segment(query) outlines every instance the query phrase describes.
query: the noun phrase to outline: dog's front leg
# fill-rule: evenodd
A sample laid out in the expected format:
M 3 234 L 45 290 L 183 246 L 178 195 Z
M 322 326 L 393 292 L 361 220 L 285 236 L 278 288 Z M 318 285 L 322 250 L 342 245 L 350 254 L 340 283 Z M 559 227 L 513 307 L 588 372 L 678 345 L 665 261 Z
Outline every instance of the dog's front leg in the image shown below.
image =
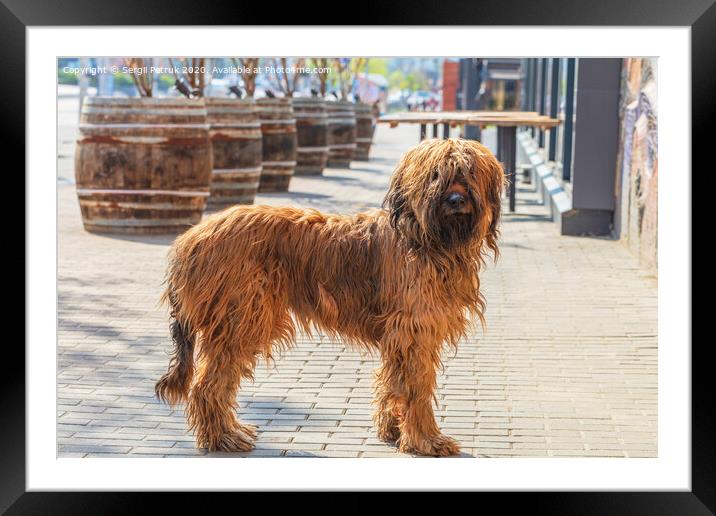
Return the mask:
M 402 334 L 398 332 L 384 341 L 383 354 L 383 364 L 378 374 L 378 409 L 375 420 L 379 433 L 390 430 L 394 417 L 397 422 L 397 444 L 401 452 L 433 456 L 447 456 L 459 454 L 459 444 L 453 439 L 442 434 L 436 422 L 433 410 L 433 404 L 436 386 L 436 370 L 439 363 L 440 343 L 425 335 L 419 336 Z
M 384 351 L 382 357 L 382 365 L 375 373 L 375 390 L 376 396 L 375 401 L 376 409 L 373 419 L 379 439 L 392 442 L 397 441 L 400 435 L 398 415 L 401 409 L 403 397 L 400 382 L 400 371 L 401 357 L 395 353 L 388 353 Z

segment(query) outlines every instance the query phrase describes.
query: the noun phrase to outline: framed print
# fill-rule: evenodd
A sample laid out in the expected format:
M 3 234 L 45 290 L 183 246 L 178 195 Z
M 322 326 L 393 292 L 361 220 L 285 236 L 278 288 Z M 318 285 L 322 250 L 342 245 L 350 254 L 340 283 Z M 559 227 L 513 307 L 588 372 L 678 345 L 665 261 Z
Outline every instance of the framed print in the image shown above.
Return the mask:
M 714 9 L 707 0 L 682 4 L 577 7 L 568 2 L 475 6 L 459 1 L 436 8 L 363 10 L 347 25 L 261 24 L 259 13 L 228 19 L 220 7 L 115 4 L 63 7 L 4 1 L 2 21 L 6 41 L 8 152 L 20 149 L 25 128 L 27 275 L 26 354 L 11 359 L 7 374 L 2 508 L 12 515 L 55 508 L 72 514 L 139 510 L 144 501 L 135 491 L 472 491 L 530 491 L 520 496 L 535 513 L 708 514 L 714 509 L 711 389 L 704 350 L 691 342 L 691 162 L 706 150 L 712 111 Z M 80 491 L 117 491 L 108 496 Z

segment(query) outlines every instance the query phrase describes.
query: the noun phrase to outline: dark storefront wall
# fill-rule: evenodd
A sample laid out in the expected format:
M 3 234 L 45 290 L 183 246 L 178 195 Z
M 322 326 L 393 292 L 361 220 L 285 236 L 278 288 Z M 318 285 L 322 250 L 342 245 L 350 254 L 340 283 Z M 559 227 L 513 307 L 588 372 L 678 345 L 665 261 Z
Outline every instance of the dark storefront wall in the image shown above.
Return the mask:
M 621 66 L 621 59 L 538 58 L 528 60 L 527 68 L 525 108 L 558 118 L 563 122 L 558 128 L 550 131 L 531 130 L 534 140 L 545 149 L 546 159 L 553 163 L 554 177 L 558 178 L 571 199 L 569 209 L 557 217 L 562 232 L 569 234 L 614 234 L 615 191 L 614 186 L 618 135 L 619 131 L 618 116 L 619 82 Z

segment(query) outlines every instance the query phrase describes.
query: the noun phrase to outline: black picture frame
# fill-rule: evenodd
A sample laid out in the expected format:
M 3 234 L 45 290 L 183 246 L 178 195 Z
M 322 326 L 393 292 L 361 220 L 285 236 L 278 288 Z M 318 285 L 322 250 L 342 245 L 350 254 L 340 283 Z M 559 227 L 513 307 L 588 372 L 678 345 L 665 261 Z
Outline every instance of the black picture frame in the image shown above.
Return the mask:
M 70 3 L 35 0 L 0 0 L 1 64 L 23 80 L 2 81 L 3 144 L 24 161 L 25 105 L 26 27 L 31 26 L 102 25 L 230 25 L 299 23 L 340 25 L 348 21 L 353 25 L 530 25 L 691 26 L 692 114 L 692 162 L 707 162 L 714 117 L 714 94 L 716 90 L 716 5 L 713 0 L 674 0 L 655 2 L 649 0 L 582 2 L 567 0 L 509 0 L 486 2 L 451 0 L 424 2 L 421 6 L 405 1 L 368 4 L 352 13 L 350 19 L 333 5 L 315 9 L 316 15 L 306 16 L 305 3 L 281 4 L 279 19 L 274 13 L 269 19 L 265 5 L 220 1 L 207 4 L 198 12 L 189 8 L 192 4 L 185 0 L 124 0 L 115 2 L 104 0 L 77 0 Z M 691 492 L 590 493 L 531 493 L 473 494 L 480 499 L 494 499 L 511 507 L 524 504 L 521 512 L 531 514 L 713 514 L 716 510 L 716 456 L 714 444 L 714 399 L 712 363 L 708 358 L 710 342 L 706 339 L 692 346 L 692 487 Z M 0 441 L 0 511 L 9 514 L 141 514 L 151 512 L 148 498 L 160 499 L 166 513 L 175 507 L 192 508 L 186 496 L 175 494 L 152 495 L 133 493 L 27 493 L 25 487 L 25 352 L 18 346 L 5 345 L 0 395 L 3 437 Z M 355 501 L 330 501 L 323 496 L 319 512 L 367 512 L 377 506 L 368 494 Z M 453 498 L 443 496 L 417 497 L 443 505 Z M 265 495 L 256 497 L 240 494 L 242 503 L 266 500 Z M 272 513 L 280 499 L 271 496 Z

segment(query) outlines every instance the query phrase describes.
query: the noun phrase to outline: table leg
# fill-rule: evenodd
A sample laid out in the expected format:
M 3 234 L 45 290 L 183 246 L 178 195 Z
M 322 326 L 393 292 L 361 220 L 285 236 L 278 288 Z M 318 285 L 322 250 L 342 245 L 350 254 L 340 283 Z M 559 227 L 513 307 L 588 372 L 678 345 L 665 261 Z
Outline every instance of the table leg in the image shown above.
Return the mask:
M 499 162 L 504 162 L 503 153 L 503 144 L 504 138 L 503 131 L 503 127 L 499 126 L 497 128 L 497 146 L 495 155 Z
M 498 159 L 503 163 L 508 181 L 509 212 L 514 212 L 516 208 L 516 174 L 515 170 L 516 164 L 516 127 L 498 127 Z
M 426 124 L 421 124 L 420 127 L 420 141 L 424 140 L 426 137 L 427 132 L 427 128 Z

